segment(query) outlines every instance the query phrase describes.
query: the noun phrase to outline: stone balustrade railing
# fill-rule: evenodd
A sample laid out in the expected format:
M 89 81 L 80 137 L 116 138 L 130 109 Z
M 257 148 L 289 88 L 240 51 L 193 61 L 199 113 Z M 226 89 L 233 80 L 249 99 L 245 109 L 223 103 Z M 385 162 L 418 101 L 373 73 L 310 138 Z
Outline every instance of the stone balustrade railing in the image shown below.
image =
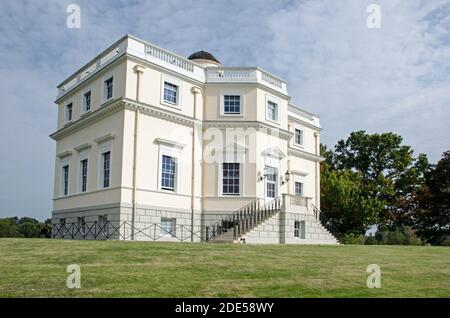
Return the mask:
M 287 94 L 286 82 L 279 78 L 257 67 L 228 67 L 218 68 L 212 67 L 204 68 L 200 65 L 185 58 L 131 36 L 124 36 L 124 37 L 92 60 L 78 71 L 64 81 L 58 86 L 59 90 L 57 99 L 63 96 L 115 60 L 125 54 L 131 55 L 166 68 L 192 78 L 203 83 L 231 83 L 235 82 L 248 83 L 255 83 L 263 85 L 284 94 Z

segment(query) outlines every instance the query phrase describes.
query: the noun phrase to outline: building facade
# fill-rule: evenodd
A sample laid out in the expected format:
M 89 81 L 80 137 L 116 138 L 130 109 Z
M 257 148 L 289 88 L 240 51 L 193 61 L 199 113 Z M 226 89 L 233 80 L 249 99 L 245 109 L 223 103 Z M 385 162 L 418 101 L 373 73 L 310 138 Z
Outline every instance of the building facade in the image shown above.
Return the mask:
M 56 142 L 56 154 L 52 219 L 55 237 L 129 239 L 133 240 L 220 241 L 259 243 L 337 243 L 336 238 L 320 223 L 320 133 L 321 129 L 318 117 L 290 103 L 286 81 L 257 67 L 225 67 L 210 53 L 201 51 L 184 58 L 127 34 L 60 84 L 56 103 L 58 107 L 57 129 L 51 136 Z

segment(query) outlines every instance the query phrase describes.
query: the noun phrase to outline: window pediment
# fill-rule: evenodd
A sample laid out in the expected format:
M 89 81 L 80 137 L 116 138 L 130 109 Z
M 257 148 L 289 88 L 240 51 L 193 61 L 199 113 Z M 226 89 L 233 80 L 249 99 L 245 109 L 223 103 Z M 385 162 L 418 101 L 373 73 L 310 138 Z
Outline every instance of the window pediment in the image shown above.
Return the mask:
M 273 158 L 280 160 L 286 157 L 286 155 L 277 147 L 270 147 L 262 152 L 262 154 L 264 157 L 268 157 Z
M 167 140 L 169 139 L 160 138 L 156 138 L 155 141 L 157 143 L 160 145 L 161 145 L 172 148 L 176 148 L 180 150 L 181 150 L 184 148 L 185 144 L 175 141 Z

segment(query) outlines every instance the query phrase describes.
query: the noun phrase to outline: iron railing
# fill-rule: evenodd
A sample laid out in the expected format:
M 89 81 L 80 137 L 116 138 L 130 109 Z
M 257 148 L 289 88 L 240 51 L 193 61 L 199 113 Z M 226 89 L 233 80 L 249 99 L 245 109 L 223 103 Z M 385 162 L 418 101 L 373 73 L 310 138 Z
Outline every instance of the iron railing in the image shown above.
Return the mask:
M 233 213 L 224 217 L 213 225 L 206 227 L 206 235 L 205 240 L 209 241 L 223 235 L 229 231 L 232 231 L 233 240 L 235 240 L 275 214 L 281 209 L 281 202 L 280 198 L 276 198 L 266 204 L 260 206 L 260 200 L 256 199 Z
M 320 222 L 325 229 L 333 235 L 336 239 L 336 240 L 340 241 L 342 235 L 338 229 L 333 223 L 329 217 L 328 217 L 313 204 L 312 203 L 313 212 L 315 219 Z
M 179 225 L 173 228 L 170 232 L 163 228 L 158 224 L 154 223 L 142 228 L 138 228 L 127 222 L 116 223 L 108 221 L 101 225 L 97 222 L 87 223 L 81 225 L 76 223 L 64 224 L 52 224 L 51 238 L 60 238 L 96 240 L 101 240 L 116 239 L 129 240 L 135 238 L 142 240 L 164 240 L 191 241 L 189 240 L 203 241 L 202 234 L 203 230 L 201 227 L 197 230 L 192 230 L 190 226 Z

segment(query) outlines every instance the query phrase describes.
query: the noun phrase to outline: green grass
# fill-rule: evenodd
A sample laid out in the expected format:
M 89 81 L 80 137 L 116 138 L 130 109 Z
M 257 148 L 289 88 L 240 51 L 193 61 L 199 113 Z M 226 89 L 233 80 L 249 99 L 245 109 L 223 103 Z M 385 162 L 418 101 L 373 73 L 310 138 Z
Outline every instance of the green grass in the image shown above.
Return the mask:
M 0 239 L 0 297 L 450 297 L 450 247 L 399 246 L 316 246 L 177 243 L 106 241 L 84 241 L 33 239 Z M 68 289 L 66 285 L 66 266 L 73 263 L 81 266 L 81 289 Z M 379 264 L 381 271 L 381 289 L 369 289 L 366 285 L 368 264 Z

